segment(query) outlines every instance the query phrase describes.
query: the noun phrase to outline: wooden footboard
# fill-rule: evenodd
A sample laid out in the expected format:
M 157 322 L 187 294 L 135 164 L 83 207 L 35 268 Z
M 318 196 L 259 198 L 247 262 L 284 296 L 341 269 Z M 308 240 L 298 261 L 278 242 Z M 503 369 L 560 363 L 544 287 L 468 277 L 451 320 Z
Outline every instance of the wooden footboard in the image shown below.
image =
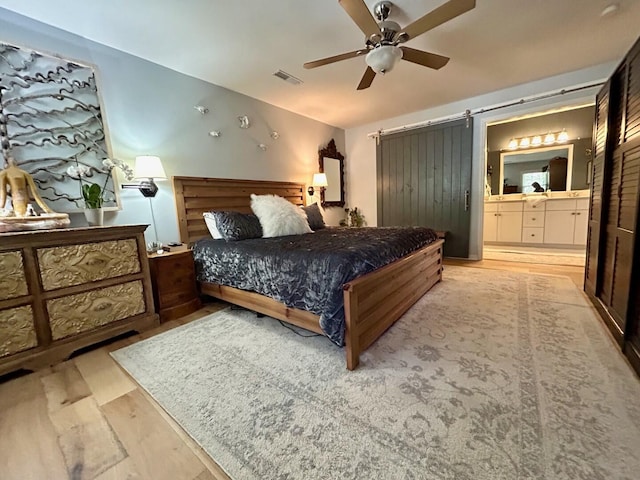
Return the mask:
M 442 278 L 442 239 L 427 246 L 382 268 L 353 280 L 343 286 L 346 322 L 345 345 L 348 369 L 353 370 L 358 366 L 360 354 L 372 344 L 420 298 Z M 200 292 L 318 333 L 322 333 L 319 324 L 319 316 L 303 310 L 288 307 L 277 301 L 259 294 L 213 283 L 202 283 Z
M 419 299 L 442 278 L 442 253 L 443 239 L 438 241 L 425 247 L 382 268 L 360 277 L 344 285 L 344 298 L 346 322 L 345 342 L 347 359 L 347 369 L 354 370 L 359 362 L 359 355 L 373 343 Z

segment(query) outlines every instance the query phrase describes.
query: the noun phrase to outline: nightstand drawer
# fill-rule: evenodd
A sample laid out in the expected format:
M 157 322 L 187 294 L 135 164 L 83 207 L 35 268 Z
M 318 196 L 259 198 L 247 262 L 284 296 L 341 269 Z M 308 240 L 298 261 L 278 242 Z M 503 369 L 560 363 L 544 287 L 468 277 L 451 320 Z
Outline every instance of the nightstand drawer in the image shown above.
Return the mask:
M 185 286 L 191 286 L 192 289 L 195 288 L 195 272 L 192 258 L 188 258 L 180 262 L 162 262 L 157 265 L 157 270 L 158 276 L 156 279 L 157 287 L 160 292 L 165 292 L 188 288 Z
M 158 308 L 162 310 L 163 309 L 177 306 L 188 302 L 192 300 L 197 297 L 197 292 L 195 287 L 188 290 L 178 291 L 173 291 L 159 296 L 158 303 Z

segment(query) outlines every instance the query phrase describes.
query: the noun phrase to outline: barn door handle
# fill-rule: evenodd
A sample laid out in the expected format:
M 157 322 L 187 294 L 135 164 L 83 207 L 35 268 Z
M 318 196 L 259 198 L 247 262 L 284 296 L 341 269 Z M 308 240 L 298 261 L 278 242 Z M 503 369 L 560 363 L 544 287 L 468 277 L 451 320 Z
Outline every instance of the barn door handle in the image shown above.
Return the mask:
M 465 190 L 464 199 L 464 207 L 465 211 L 468 211 L 469 209 L 469 202 L 470 194 L 469 190 Z

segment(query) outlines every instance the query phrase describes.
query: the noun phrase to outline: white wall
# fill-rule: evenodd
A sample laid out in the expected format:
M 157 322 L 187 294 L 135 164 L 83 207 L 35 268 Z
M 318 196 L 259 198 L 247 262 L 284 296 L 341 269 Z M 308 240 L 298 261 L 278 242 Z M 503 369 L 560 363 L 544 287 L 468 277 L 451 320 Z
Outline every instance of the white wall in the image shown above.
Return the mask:
M 445 105 L 348 129 L 345 135 L 346 155 L 349 160 L 346 164 L 348 188 L 347 193 L 348 206 L 361 208 L 370 226 L 377 224 L 376 172 L 376 140 L 368 138 L 368 134 L 383 129 L 388 129 L 455 116 L 462 118 L 466 109 L 474 111 L 489 107 L 518 101 L 527 98 L 606 80 L 615 69 L 616 63 L 612 62 L 578 71 L 517 86 L 507 89 Z M 478 114 L 473 115 L 474 131 L 472 169 L 470 259 L 480 259 L 482 254 L 482 226 L 486 141 L 486 125 L 494 122 L 539 112 L 548 112 L 565 106 L 592 103 L 599 88 L 590 89 Z
M 344 130 L 290 112 L 219 86 L 214 85 L 52 27 L 0 8 L 0 40 L 96 66 L 98 86 L 113 156 L 133 165 L 136 156 L 146 154 L 159 155 L 168 176 L 192 176 L 287 181 L 310 183 L 313 173 L 318 171 L 318 151 L 334 138 L 339 151 L 344 152 Z M 160 191 L 152 201 L 160 242 L 179 240 L 175 205 L 171 181 L 159 182 Z M 106 224 L 151 223 L 150 202 L 136 190 L 121 190 L 122 211 L 105 213 Z M 329 223 L 337 225 L 344 212 L 340 207 L 326 211 Z M 250 129 L 240 129 L 238 118 L 246 114 L 252 123 Z M 72 226 L 87 225 L 82 214 L 72 214 Z M 194 108 L 195 104 L 209 108 L 209 113 L 203 116 Z M 305 96 L 304 85 L 292 87 L 292 92 Z M 283 80 L 270 76 L 256 81 L 279 82 Z M 221 130 L 221 136 L 215 139 L 207 133 L 212 130 Z M 276 141 L 269 136 L 274 129 L 281 135 Z M 151 227 L 146 233 L 147 241 L 154 240 Z M 264 152 L 257 146 L 262 142 L 269 148 Z M 218 68 L 234 68 L 221 64 Z

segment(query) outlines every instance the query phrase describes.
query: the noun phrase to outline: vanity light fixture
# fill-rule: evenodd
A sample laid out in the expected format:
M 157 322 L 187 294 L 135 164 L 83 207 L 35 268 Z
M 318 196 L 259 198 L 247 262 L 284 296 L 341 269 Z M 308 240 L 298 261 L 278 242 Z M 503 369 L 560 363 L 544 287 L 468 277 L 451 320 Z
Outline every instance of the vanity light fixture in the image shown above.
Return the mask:
M 548 132 L 546 135 L 536 134 L 532 136 L 528 136 L 516 138 L 511 138 L 507 148 L 510 150 L 522 149 L 534 147 L 539 147 L 543 145 L 547 146 L 559 143 L 566 143 L 569 139 L 569 135 L 565 128 L 560 132 Z

